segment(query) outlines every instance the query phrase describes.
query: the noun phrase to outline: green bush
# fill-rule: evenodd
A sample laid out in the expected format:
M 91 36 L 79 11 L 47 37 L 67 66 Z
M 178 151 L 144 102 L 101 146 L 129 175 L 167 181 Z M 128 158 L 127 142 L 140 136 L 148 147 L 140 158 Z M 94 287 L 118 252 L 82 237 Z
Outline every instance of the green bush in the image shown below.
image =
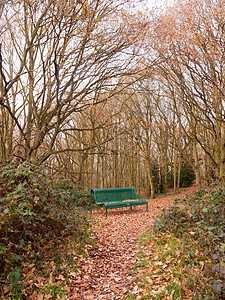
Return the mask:
M 225 185 L 219 182 L 212 185 L 209 189 L 202 189 L 191 197 L 183 200 L 176 199 L 176 205 L 164 210 L 162 214 L 156 218 L 153 228 L 153 232 L 155 232 L 157 241 L 157 236 L 165 233 L 173 235 L 182 241 L 183 256 L 189 256 L 190 261 L 186 261 L 187 265 L 187 269 L 193 269 L 201 262 L 204 267 L 198 275 L 197 281 L 202 283 L 195 287 L 195 290 L 199 289 L 198 294 L 201 300 L 201 295 L 214 295 L 212 299 L 223 299 L 225 292 L 224 280 L 225 274 L 225 235 L 224 231 L 225 225 Z
M 180 186 L 182 187 L 186 187 L 191 186 L 194 182 L 195 178 L 195 174 L 193 168 L 190 164 L 186 163 L 185 163 L 181 166 L 180 181 Z
M 180 180 L 180 187 L 188 187 L 192 185 L 194 183 L 195 179 L 195 174 L 193 168 L 190 164 L 186 163 L 185 163 L 181 165 Z M 174 181 L 174 176 L 172 171 L 170 171 L 170 173 L 168 175 L 168 183 L 167 181 L 168 187 L 173 187 Z M 178 177 L 176 177 L 177 179 L 178 181 Z M 178 176 L 178 175 L 179 174 L 175 175 Z
M 90 191 L 80 191 L 76 190 L 71 186 L 68 183 L 68 179 L 63 179 L 65 180 L 56 180 L 54 183 L 53 188 L 56 193 L 61 201 L 62 201 L 73 207 L 75 206 L 84 209 L 88 210 L 90 207 Z
M 157 232 L 171 232 L 175 233 L 176 236 L 179 236 L 183 234 L 189 225 L 191 221 L 190 215 L 188 213 L 185 209 L 181 208 L 178 206 L 174 206 L 167 209 L 163 209 L 163 214 L 159 215 L 154 222 L 154 230 Z
M 82 206 L 84 194 L 74 191 L 66 186 L 64 182 L 56 184 L 50 183 L 42 166 L 37 166 L 29 162 L 25 162 L 21 164 L 15 163 L 0 165 L 0 280 L 10 282 L 12 288 L 16 288 L 18 283 L 23 279 L 23 273 L 21 265 L 28 261 L 38 265 L 44 254 L 42 250 L 43 245 L 50 247 L 65 241 L 66 238 L 71 236 L 78 244 L 84 241 L 88 235 L 89 224 L 87 218 L 81 208 L 76 207 L 78 202 Z M 86 196 L 84 202 L 87 202 Z

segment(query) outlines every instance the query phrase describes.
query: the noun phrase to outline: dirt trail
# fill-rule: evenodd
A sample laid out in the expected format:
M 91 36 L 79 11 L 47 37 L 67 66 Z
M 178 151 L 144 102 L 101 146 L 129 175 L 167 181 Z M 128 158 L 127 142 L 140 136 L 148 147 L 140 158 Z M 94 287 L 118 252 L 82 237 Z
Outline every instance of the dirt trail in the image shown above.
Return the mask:
M 132 268 L 136 262 L 138 249 L 137 240 L 145 230 L 151 226 L 156 216 L 160 213 L 160 209 L 170 206 L 176 198 L 184 198 L 196 191 L 196 186 L 182 189 L 180 193 L 176 195 L 171 195 L 161 198 L 153 199 L 148 200 L 149 208 L 149 212 L 146 212 L 146 206 L 137 206 L 132 211 L 128 208 L 112 209 L 108 210 L 108 218 L 105 218 L 105 210 L 101 209 L 93 212 L 93 228 L 97 239 L 98 249 L 92 252 L 90 256 L 80 261 L 78 267 L 79 272 L 71 284 L 72 290 L 70 299 L 95 300 L 112 300 L 121 299 L 127 290 L 129 281 L 132 277 Z

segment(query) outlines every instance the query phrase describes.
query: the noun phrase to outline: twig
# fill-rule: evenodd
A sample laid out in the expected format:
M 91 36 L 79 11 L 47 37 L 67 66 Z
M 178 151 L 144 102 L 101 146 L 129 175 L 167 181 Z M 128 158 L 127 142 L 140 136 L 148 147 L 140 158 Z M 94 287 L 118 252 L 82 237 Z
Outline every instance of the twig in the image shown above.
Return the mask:
M 0 281 L 1 284 L 7 284 L 7 285 L 11 283 L 4 281 Z
M 205 266 L 205 262 L 204 262 L 201 268 L 197 278 L 193 292 L 193 298 L 196 294 L 197 290 L 197 285 L 202 272 Z

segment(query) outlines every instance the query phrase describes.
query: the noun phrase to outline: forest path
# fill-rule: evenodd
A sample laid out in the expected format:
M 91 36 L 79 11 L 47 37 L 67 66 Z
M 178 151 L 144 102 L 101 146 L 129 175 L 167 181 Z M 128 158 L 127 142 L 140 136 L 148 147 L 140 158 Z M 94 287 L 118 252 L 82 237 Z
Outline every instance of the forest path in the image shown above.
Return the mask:
M 166 196 L 161 198 L 153 199 L 148 199 L 149 209 L 148 213 L 145 206 L 138 206 L 132 209 L 125 208 L 109 209 L 107 218 L 105 218 L 105 208 L 93 211 L 93 229 L 97 243 L 98 248 L 94 251 L 86 258 L 80 260 L 78 266 L 78 273 L 71 285 L 71 295 L 70 299 L 91 300 L 112 300 L 121 299 L 127 290 L 132 273 L 132 268 L 135 264 L 137 260 L 138 245 L 136 242 L 143 232 L 149 228 L 152 224 L 157 215 L 159 215 L 162 208 L 170 206 L 176 198 L 182 199 L 196 191 L 196 186 L 181 189 L 179 194 Z

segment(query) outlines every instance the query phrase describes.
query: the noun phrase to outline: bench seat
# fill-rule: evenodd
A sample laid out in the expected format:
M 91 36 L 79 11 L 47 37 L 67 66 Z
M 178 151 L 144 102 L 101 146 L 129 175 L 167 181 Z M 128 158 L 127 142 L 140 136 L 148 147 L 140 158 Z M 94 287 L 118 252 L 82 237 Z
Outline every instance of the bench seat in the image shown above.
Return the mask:
M 115 202 L 109 203 L 104 203 L 105 207 L 110 208 L 123 207 L 141 205 L 146 205 L 147 200 L 135 200 L 137 201 L 132 200 L 130 201 Z

